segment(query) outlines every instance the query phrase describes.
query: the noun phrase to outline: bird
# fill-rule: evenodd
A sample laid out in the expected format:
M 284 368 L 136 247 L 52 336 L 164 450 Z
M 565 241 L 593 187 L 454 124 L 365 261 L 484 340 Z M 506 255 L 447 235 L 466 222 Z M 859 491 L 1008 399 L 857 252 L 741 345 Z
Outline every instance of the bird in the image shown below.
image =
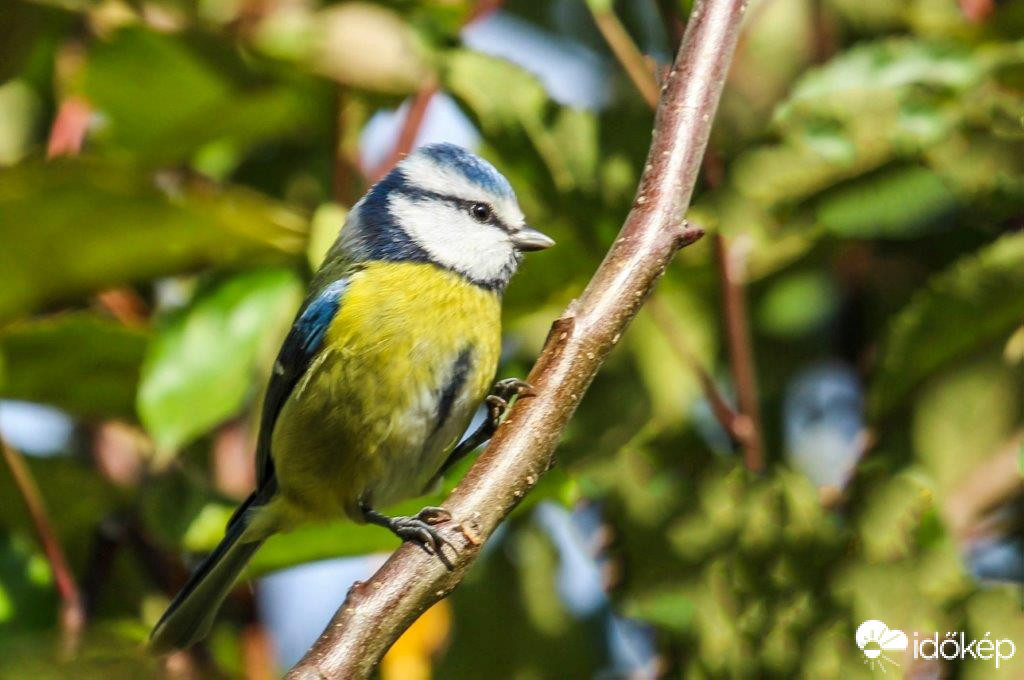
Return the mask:
M 495 382 L 501 342 L 500 318 L 503 293 L 526 253 L 552 247 L 554 240 L 527 224 L 510 183 L 493 165 L 462 147 L 445 143 L 422 146 L 406 156 L 353 206 L 317 273 L 274 362 L 263 400 L 256 446 L 257 487 L 229 519 L 223 540 L 192 574 L 151 632 L 149 648 L 158 653 L 188 647 L 207 635 L 217 612 L 251 557 L 270 535 L 310 522 L 346 517 L 357 523 L 380 525 L 450 564 L 437 524 L 452 517 L 444 508 L 427 507 L 415 516 L 388 517 L 378 509 L 431 491 L 449 467 L 490 438 L 512 398 L 530 396 L 532 387 L 518 379 Z M 487 416 L 477 429 L 462 439 L 480 405 L 487 405 Z

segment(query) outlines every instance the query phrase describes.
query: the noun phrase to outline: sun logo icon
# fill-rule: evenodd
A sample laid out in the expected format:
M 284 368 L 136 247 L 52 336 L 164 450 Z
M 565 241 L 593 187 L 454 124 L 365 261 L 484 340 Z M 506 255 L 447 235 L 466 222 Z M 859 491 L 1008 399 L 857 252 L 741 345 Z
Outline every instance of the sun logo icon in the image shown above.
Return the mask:
M 884 622 L 877 620 L 869 620 L 862 623 L 858 628 L 855 635 L 857 644 L 866 657 L 864 661 L 873 670 L 877 667 L 886 673 L 885 663 L 900 666 L 894 659 L 884 653 L 888 651 L 905 651 L 908 646 L 908 639 L 905 633 L 899 630 L 891 630 Z

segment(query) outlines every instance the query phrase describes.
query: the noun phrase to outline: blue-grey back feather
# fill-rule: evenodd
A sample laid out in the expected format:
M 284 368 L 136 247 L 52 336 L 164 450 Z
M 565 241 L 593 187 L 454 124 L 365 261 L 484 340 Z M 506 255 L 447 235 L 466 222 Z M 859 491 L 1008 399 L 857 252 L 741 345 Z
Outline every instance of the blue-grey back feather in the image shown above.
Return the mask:
M 300 310 L 278 354 L 264 398 L 257 448 L 257 493 L 266 499 L 274 492 L 273 463 L 270 451 L 273 430 L 280 410 L 322 346 L 326 332 L 341 306 L 344 295 L 350 280 L 345 277 L 328 284 L 320 292 L 313 295 Z M 240 509 L 234 516 L 239 517 Z

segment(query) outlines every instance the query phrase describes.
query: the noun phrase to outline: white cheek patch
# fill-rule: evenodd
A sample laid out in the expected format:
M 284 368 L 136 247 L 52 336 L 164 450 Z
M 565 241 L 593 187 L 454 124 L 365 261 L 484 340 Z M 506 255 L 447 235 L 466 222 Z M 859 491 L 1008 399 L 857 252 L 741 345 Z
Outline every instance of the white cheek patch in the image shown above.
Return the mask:
M 437 163 L 429 157 L 421 155 L 411 155 L 401 163 L 401 170 L 411 185 L 424 190 L 444 195 L 457 196 L 465 200 L 482 202 L 492 206 L 500 219 L 507 225 L 514 228 L 523 225 L 525 219 L 514 198 L 498 197 L 472 182 L 461 173 L 449 167 Z
M 390 212 L 404 231 L 438 263 L 445 267 L 462 273 L 477 281 L 494 281 L 507 277 L 510 266 L 514 266 L 515 252 L 507 234 L 494 226 L 478 223 L 457 207 L 435 201 L 423 202 L 398 193 L 389 198 Z

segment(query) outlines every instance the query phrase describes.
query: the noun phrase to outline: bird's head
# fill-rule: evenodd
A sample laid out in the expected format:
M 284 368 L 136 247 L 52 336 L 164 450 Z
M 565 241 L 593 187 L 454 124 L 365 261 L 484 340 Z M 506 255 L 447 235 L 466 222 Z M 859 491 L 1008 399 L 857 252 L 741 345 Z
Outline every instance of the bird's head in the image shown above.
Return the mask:
M 360 260 L 411 261 L 429 262 L 458 273 L 479 285 L 499 290 L 504 288 L 518 267 L 523 252 L 544 249 L 554 244 L 553 240 L 527 225 L 514 193 L 508 182 L 491 164 L 462 148 L 451 144 L 435 144 L 422 147 L 407 157 L 371 189 L 353 209 L 338 243 L 348 255 Z

